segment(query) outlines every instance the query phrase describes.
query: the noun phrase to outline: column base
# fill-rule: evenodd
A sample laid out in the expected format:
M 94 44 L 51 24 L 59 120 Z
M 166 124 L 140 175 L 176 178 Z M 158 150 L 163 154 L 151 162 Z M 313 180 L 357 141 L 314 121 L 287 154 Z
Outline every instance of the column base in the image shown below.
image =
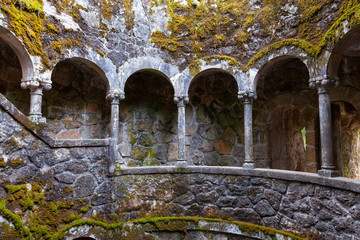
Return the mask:
M 31 121 L 37 123 L 46 123 L 46 118 L 41 116 L 42 115 L 31 115 L 27 118 Z
M 243 166 L 244 169 L 254 169 L 255 167 L 254 163 L 244 163 Z
M 177 166 L 186 166 L 187 164 L 186 160 L 177 160 L 176 165 Z
M 318 175 L 324 177 L 338 177 L 340 176 L 340 172 L 336 170 L 324 169 L 318 171 Z

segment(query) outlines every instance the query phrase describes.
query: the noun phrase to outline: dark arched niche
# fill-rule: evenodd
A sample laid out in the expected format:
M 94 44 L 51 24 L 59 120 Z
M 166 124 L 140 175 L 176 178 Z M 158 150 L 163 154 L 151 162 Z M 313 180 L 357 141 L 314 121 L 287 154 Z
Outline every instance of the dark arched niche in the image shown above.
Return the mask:
M 20 87 L 22 76 L 22 68 L 19 59 L 17 55 L 7 42 L 0 38 L 0 93 L 2 94 L 18 108 L 22 112 L 27 115 L 29 111 L 30 103 L 29 105 L 30 97 L 29 90 L 24 90 Z M 1 27 L 0 30 L 1 33 Z
M 100 74 L 97 68 L 94 69 L 91 64 L 87 64 L 88 61 L 75 59 L 67 59 L 58 63 L 55 67 L 52 73 L 52 90 L 44 92 L 43 105 L 43 114 L 47 119 L 49 130 L 55 139 L 81 139 L 104 138 L 108 136 L 107 130 L 110 116 L 110 104 L 106 102 L 107 82 L 104 74 Z
M 119 141 L 120 145 L 119 150 L 127 166 L 169 165 L 174 164 L 178 158 L 177 147 L 177 108 L 174 99 L 174 90 L 172 85 L 168 78 L 160 72 L 153 70 L 146 69 L 132 74 L 126 82 L 125 87 L 125 99 L 120 102 L 120 122 Z
M 317 129 L 315 124 L 316 120 L 316 112 L 317 100 L 316 92 L 308 87 L 309 74 L 306 66 L 300 59 L 288 56 L 285 56 L 274 59 L 268 63 L 258 72 L 257 93 L 258 98 L 254 103 L 254 136 L 255 160 L 258 166 L 290 170 L 316 172 L 319 166 Z M 267 114 L 267 118 L 262 117 Z
M 186 134 L 189 140 L 190 145 L 188 147 L 190 160 L 193 164 L 202 165 L 242 166 L 244 160 L 243 125 L 243 107 L 237 96 L 238 90 L 237 83 L 234 77 L 226 71 L 218 69 L 209 69 L 198 74 L 191 82 L 188 93 L 190 101 L 186 108 Z
M 338 167 L 345 177 L 360 179 L 360 152 L 359 148 L 360 144 L 360 122 L 358 109 L 360 100 L 360 27 L 358 26 L 350 30 L 337 44 L 332 52 L 329 64 L 329 72 L 338 76 L 339 80 L 339 87 L 332 89 L 331 98 L 333 105 L 332 111 L 333 121 L 334 148 L 336 151 L 334 152 Z

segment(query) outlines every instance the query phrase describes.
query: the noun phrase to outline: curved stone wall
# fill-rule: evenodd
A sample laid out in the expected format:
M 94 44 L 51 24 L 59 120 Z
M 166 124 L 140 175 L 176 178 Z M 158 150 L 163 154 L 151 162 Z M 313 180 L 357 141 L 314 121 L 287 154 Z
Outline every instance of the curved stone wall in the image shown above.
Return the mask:
M 195 167 L 178 168 L 174 167 L 123 169 L 120 175 L 114 178 L 114 193 L 117 200 L 125 196 L 125 200 L 117 201 L 120 211 L 125 212 L 123 220 L 130 220 L 154 214 L 162 216 L 196 216 L 227 219 L 252 223 L 292 232 L 307 234 L 308 237 L 318 235 L 325 239 L 342 239 L 353 236 L 359 236 L 358 228 L 359 224 L 360 200 L 359 181 L 342 178 L 331 179 L 319 177 L 315 174 L 265 169 L 247 170 L 241 168 L 225 167 Z
M 281 170 L 259 169 L 250 170 L 237 167 L 197 166 L 179 167 L 175 166 L 133 167 L 120 168 L 114 176 L 109 176 L 107 170 L 107 146 L 101 146 L 101 140 L 72 142 L 74 144 L 57 142 L 50 143 L 58 148 L 50 147 L 46 139 L 40 140 L 41 131 L 34 129 L 29 122 L 24 121 L 11 104 L 3 99 L 0 117 L 2 122 L 0 142 L 3 156 L 0 160 L 1 193 L 0 212 L 1 216 L 0 229 L 14 239 L 30 236 L 39 236 L 42 228 L 49 232 L 47 236 L 57 236 L 58 233 L 77 236 L 74 227 L 102 224 L 119 224 L 124 221 L 133 221 L 143 218 L 152 219 L 156 217 L 195 217 L 245 222 L 293 233 L 307 238 L 336 239 L 343 239 L 360 237 L 359 227 L 360 221 L 360 181 L 346 178 L 325 178 L 314 174 Z M 160 232 L 156 236 L 171 236 Z M 177 240 L 176 233 L 170 237 Z M 36 222 L 36 229 L 30 222 Z M 19 224 L 16 219 L 22 219 Z M 206 237 L 207 231 L 202 233 Z

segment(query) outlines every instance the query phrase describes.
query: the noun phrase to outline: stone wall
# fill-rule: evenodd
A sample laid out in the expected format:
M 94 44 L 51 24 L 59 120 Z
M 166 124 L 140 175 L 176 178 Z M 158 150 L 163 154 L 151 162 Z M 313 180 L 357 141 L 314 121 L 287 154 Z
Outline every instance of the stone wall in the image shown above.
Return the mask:
M 230 75 L 226 73 L 218 71 L 210 71 L 199 75 L 192 82 L 189 89 L 189 95 L 190 101 L 186 108 L 186 125 L 187 145 L 189 157 L 188 164 L 193 165 L 224 166 L 242 166 L 244 161 L 243 118 L 243 107 L 241 103 L 237 98 L 237 88 L 235 79 Z
M 52 77 L 53 86 L 51 90 L 44 92 L 43 114 L 47 119 L 49 134 L 55 139 L 83 139 L 106 138 L 108 135 L 108 127 L 110 116 L 110 104 L 105 100 L 106 92 L 106 80 L 104 79 L 92 69 L 80 62 L 73 60 L 67 60 L 59 63 L 54 70 Z
M 216 222 L 229 221 L 221 229 L 238 221 L 259 225 L 294 233 L 308 238 L 335 239 L 348 239 L 359 237 L 360 209 L 359 181 L 342 178 L 322 178 L 315 174 L 263 169 L 251 170 L 235 167 L 190 166 L 184 167 L 167 166 L 161 167 L 123 167 L 117 176 L 108 176 L 108 147 L 77 146 L 52 148 L 17 121 L 19 116 L 14 119 L 8 112 L 8 106 L 3 104 L 0 117 L 2 124 L 0 128 L 0 141 L 2 154 L 0 171 L 1 183 L 0 193 L 1 199 L 0 213 L 3 217 L 0 222 L 0 228 L 12 239 L 16 239 L 31 226 L 33 236 L 41 236 L 40 227 L 46 228 L 49 235 L 56 234 L 71 236 L 93 236 L 100 239 L 106 234 L 114 234 L 114 229 L 105 227 L 108 224 L 145 218 L 142 223 L 158 221 L 170 222 L 166 217 L 186 217 L 193 221 L 192 217 Z M 22 224 L 15 227 L 17 231 L 12 231 L 6 223 L 15 221 L 13 215 L 9 215 L 9 210 L 21 219 Z M 155 226 L 162 226 L 155 235 L 163 237 L 167 228 L 161 224 Z M 200 233 L 191 233 L 192 226 L 189 225 L 189 236 L 209 235 L 207 231 Z M 182 231 L 188 231 L 181 228 L 178 235 L 170 235 L 175 239 L 182 236 Z M 224 232 L 218 236 L 232 236 L 236 233 Z M 154 217 L 165 217 L 161 220 L 154 220 Z M 54 206 L 58 210 L 49 212 Z M 32 221 L 35 225 L 28 225 Z
M 359 228 L 360 196 L 355 183 L 343 182 L 345 179 L 324 180 L 313 174 L 299 174 L 278 171 L 248 170 L 229 168 L 222 169 L 213 167 L 209 168 L 203 167 L 191 167 L 182 169 L 162 169 L 161 173 L 154 168 L 150 169 L 124 169 L 125 176 L 117 176 L 114 180 L 114 194 L 117 200 L 118 212 L 125 212 L 121 220 L 126 221 L 148 216 L 198 216 L 208 218 L 217 218 L 248 222 L 305 235 L 310 239 L 316 239 L 316 235 L 323 239 L 349 239 L 360 236 Z M 340 189 L 347 184 L 355 184 L 351 190 Z
M 137 73 L 130 77 L 126 84 L 125 93 L 125 99 L 120 102 L 120 115 L 119 150 L 124 162 L 126 166 L 170 165 L 174 164 L 178 157 L 177 144 L 177 108 L 174 99 L 174 90 L 170 82 L 162 76 L 156 73 L 144 71 Z

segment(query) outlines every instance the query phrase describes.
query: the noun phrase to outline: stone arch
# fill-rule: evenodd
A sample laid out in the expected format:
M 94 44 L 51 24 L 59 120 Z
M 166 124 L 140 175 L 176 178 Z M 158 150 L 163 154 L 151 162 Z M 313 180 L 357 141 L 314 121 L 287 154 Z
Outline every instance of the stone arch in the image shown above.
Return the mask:
M 188 94 L 189 88 L 194 79 L 204 73 L 210 71 L 217 71 L 229 74 L 229 75 L 233 76 L 237 84 L 239 91 L 245 89 L 246 82 L 245 84 L 244 80 L 244 76 L 243 78 L 244 72 L 240 71 L 238 66 L 233 66 L 229 64 L 230 60 L 226 59 L 219 59 L 216 58 L 205 61 L 202 59 L 199 60 L 199 65 L 197 71 L 197 73 L 193 76 L 192 77 L 190 73 L 191 71 L 190 67 L 186 68 L 182 73 L 186 76 L 183 76 L 184 80 L 183 92 L 186 96 L 187 92 Z
M 190 139 L 189 154 L 189 158 L 190 164 L 203 165 L 242 166 L 244 160 L 243 123 L 243 106 L 238 99 L 238 91 L 237 82 L 233 75 L 223 69 L 209 68 L 196 75 L 191 82 L 188 92 L 189 98 L 189 102 L 186 108 L 186 136 Z
M 143 68 L 134 72 L 126 78 L 125 83 L 124 81 L 124 85 L 121 90 L 125 92 L 125 87 L 129 79 L 133 76 L 139 73 L 148 73 L 157 75 L 162 78 L 166 80 L 171 86 L 174 92 L 174 96 L 175 94 L 175 89 L 173 83 L 169 77 L 164 73 L 155 69 L 149 68 Z M 126 96 L 125 97 L 126 99 Z
M 292 45 L 285 45 L 277 49 L 268 50 L 270 51 L 264 53 L 262 57 L 258 58 L 255 63 L 251 66 L 250 70 L 257 72 L 257 73 L 254 78 L 252 83 L 252 87 L 255 92 L 257 84 L 257 83 L 259 79 L 259 74 L 262 74 L 263 71 L 269 68 L 273 64 L 279 61 L 290 58 L 297 58 L 305 64 L 308 69 L 312 68 L 311 67 L 311 62 L 309 61 L 310 57 L 308 53 L 303 49 L 299 47 Z
M 360 167 L 358 163 L 360 160 L 359 154 L 357 150 L 359 145 L 358 136 L 360 133 L 360 120 L 357 116 L 360 108 L 360 80 L 360 24 L 347 31 L 335 45 L 331 53 L 327 68 L 328 74 L 337 77 L 339 81 L 339 86 L 331 90 L 332 114 L 332 122 L 334 151 L 333 152 L 337 167 L 345 177 L 356 178 L 360 178 Z
M 73 57 L 71 58 L 67 58 L 70 60 L 74 60 L 72 61 L 78 62 L 85 65 L 89 68 L 93 69 L 104 81 L 105 79 L 106 89 L 107 91 L 110 90 L 110 81 L 107 75 L 99 65 L 92 61 L 85 58 L 77 57 Z
M 178 68 L 171 64 L 167 63 L 163 60 L 159 58 L 150 57 L 150 56 L 143 57 L 133 58 L 129 60 L 119 67 L 119 75 L 121 76 L 120 83 L 120 90 L 124 91 L 126 83 L 130 76 L 139 71 L 148 70 L 155 71 L 166 77 L 166 79 L 170 82 L 174 89 L 176 95 L 181 94 L 182 79 L 178 77 L 181 74 L 178 69 Z
M 0 26 L 0 93 L 4 95 L 11 103 L 15 105 L 18 110 L 25 114 L 29 114 L 30 100 L 30 91 L 24 90 L 21 87 L 23 81 L 33 80 L 33 64 L 30 57 L 21 42 L 9 31 Z
M 91 48 L 87 48 L 86 54 L 78 49 L 79 48 L 73 47 L 68 50 L 68 51 L 64 53 L 63 57 L 59 59 L 53 67 L 53 70 L 58 63 L 67 59 L 72 59 L 87 65 L 96 71 L 106 79 L 107 90 L 119 89 L 120 87 L 119 75 L 117 67 L 111 59 L 101 54 L 97 51 Z
M 285 61 L 294 59 L 298 59 L 299 60 L 309 69 L 309 67 L 306 60 L 305 62 L 303 56 L 301 59 L 299 56 L 293 55 L 282 55 L 278 54 L 280 55 L 272 55 L 269 57 L 268 58 L 269 61 L 261 65 L 255 76 L 252 85 L 254 93 L 255 91 L 256 93 L 257 85 L 260 79 L 270 72 L 276 67 L 281 64 Z
M 110 112 L 110 107 L 106 100 L 106 94 L 110 87 L 110 84 L 104 71 L 98 65 L 91 61 L 83 58 L 75 57 L 71 57 L 58 62 L 53 69 L 51 76 L 53 86 L 51 90 L 44 93 L 44 99 L 43 109 L 44 115 L 48 120 L 48 125 L 52 136 L 57 139 L 81 139 L 104 138 L 108 136 L 107 130 L 109 122 Z
M 317 107 L 317 101 L 315 91 L 308 88 L 309 73 L 308 68 L 301 59 L 293 56 L 281 56 L 273 59 L 262 67 L 255 77 L 254 86 L 257 90 L 258 99 L 254 101 L 254 144 L 255 160 L 258 166 L 278 168 L 290 170 L 307 171 L 316 172 L 318 165 L 317 147 L 318 148 L 316 120 Z M 304 139 L 310 139 L 311 143 L 307 149 L 303 142 Z M 298 161 L 287 165 L 289 159 L 298 159 Z
M 167 165 L 175 164 L 177 157 L 177 108 L 174 99 L 174 94 L 175 90 L 169 78 L 163 73 L 153 69 L 142 69 L 135 72 L 127 79 L 124 87 L 125 99 L 120 101 L 119 128 L 119 148 L 125 166 Z
M 355 56 L 360 55 L 358 48 L 358 42 L 356 45 L 356 43 L 360 37 L 360 25 L 356 25 L 345 34 L 344 35 L 335 45 L 331 52 L 327 65 L 327 74 L 331 75 L 332 76 L 338 76 L 341 62 L 344 55 L 351 55 Z
M 11 32 L 5 28 L 1 26 L 0 27 L 0 38 L 4 40 L 10 46 L 17 56 L 20 62 L 22 71 L 22 80 L 26 81 L 27 80 L 32 79 L 34 74 L 34 70 L 33 63 L 28 52 L 24 46 L 18 38 Z

